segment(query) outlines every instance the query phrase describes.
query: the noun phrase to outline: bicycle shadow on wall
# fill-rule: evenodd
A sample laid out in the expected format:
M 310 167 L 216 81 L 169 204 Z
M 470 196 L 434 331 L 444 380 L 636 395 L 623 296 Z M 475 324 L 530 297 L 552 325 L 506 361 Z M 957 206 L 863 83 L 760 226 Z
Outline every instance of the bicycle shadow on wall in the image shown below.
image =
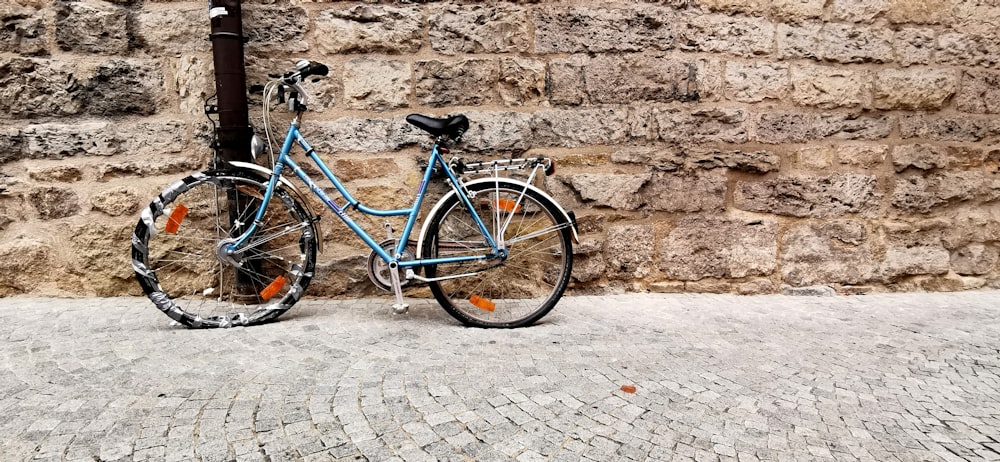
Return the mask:
M 197 328 L 247 326 L 275 320 L 300 300 L 315 274 L 317 252 L 321 245 L 320 217 L 306 200 L 309 192 L 372 250 L 367 263 L 372 282 L 394 294 L 393 313 L 405 313 L 410 309 L 403 296 L 403 287 L 424 283 L 440 306 L 463 325 L 488 328 L 513 328 L 531 325 L 546 316 L 561 299 L 572 273 L 573 243 L 579 241 L 575 216 L 534 184 L 536 178 L 554 173 L 554 161 L 542 157 L 471 162 L 449 154 L 470 126 L 464 115 L 437 118 L 413 113 L 405 119 L 434 140 L 418 189 L 407 207 L 391 210 L 372 209 L 354 197 L 299 131 L 309 98 L 305 82 L 328 75 L 327 66 L 302 60 L 293 70 L 280 75 L 262 86 L 263 138 L 254 136 L 253 151 L 259 161 L 267 161 L 270 168 L 243 162 L 227 162 L 220 168 L 196 173 L 171 184 L 143 210 L 133 235 L 131 256 L 138 283 L 155 306 L 179 324 Z M 386 223 L 386 239 L 376 239 L 354 220 L 359 216 L 405 219 L 401 231 Z M 291 157 L 297 146 L 336 190 L 333 198 Z M 275 101 L 295 114 L 281 139 L 270 128 Z M 417 226 L 431 182 L 444 183 L 446 192 L 426 213 L 422 225 Z M 509 172 L 520 172 L 526 180 L 510 178 Z

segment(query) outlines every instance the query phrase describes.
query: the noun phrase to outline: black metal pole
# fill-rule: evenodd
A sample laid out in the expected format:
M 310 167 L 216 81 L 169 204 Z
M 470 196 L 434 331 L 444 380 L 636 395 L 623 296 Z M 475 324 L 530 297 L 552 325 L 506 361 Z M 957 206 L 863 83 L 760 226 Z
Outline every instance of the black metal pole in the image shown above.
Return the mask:
M 216 167 L 231 161 L 251 161 L 250 146 L 253 132 L 249 122 L 244 45 L 246 40 L 243 34 L 241 0 L 209 0 L 209 10 L 211 21 L 210 39 L 212 43 L 219 123 L 216 129 Z M 235 267 L 236 293 L 231 295 L 249 302 L 253 301 L 259 288 L 254 286 L 251 273 L 261 271 L 250 258 L 250 267 Z M 241 222 L 239 214 L 243 209 L 242 204 L 252 199 L 230 188 L 227 192 L 227 204 L 231 237 L 245 232 L 237 223 Z
M 251 161 L 250 146 L 252 131 L 249 122 L 244 47 L 245 39 L 243 35 L 241 0 L 210 0 L 211 32 L 210 39 L 212 43 L 218 105 L 219 125 L 216 132 L 217 140 L 216 150 L 219 158 L 224 161 Z

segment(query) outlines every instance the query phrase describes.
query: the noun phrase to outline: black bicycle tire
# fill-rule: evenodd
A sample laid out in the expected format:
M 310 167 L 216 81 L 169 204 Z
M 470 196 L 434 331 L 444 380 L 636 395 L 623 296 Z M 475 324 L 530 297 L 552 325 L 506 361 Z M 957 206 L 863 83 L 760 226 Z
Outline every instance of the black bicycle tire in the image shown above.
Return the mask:
M 156 197 L 144 211 L 135 228 L 132 238 L 131 256 L 136 279 L 146 295 L 159 310 L 178 323 L 191 328 L 210 328 L 244 326 L 260 324 L 274 320 L 287 311 L 301 298 L 309 284 L 315 269 L 317 238 L 315 223 L 306 208 L 291 194 L 281 187 L 276 190 L 269 207 L 283 206 L 304 221 L 309 220 L 309 225 L 303 231 L 299 244 L 304 260 L 299 277 L 290 283 L 289 290 L 279 299 L 249 313 L 235 313 L 225 316 L 205 317 L 190 313 L 173 301 L 160 286 L 155 269 L 149 267 L 150 224 L 154 226 L 157 219 L 163 216 L 165 209 L 184 193 L 199 185 L 209 182 L 220 182 L 226 178 L 255 183 L 261 188 L 267 185 L 267 178 L 253 171 L 244 169 L 206 170 L 193 174 L 171 184 Z
M 464 310 L 454 305 L 450 297 L 444 293 L 439 282 L 428 282 L 429 288 L 441 307 L 453 317 L 466 326 L 486 328 L 517 328 L 533 324 L 548 314 L 556 305 L 564 294 L 571 276 L 573 260 L 571 226 L 556 203 L 528 188 L 524 194 L 544 208 L 555 223 L 568 225 L 559 231 L 564 261 L 562 275 L 554 286 L 553 290 L 541 305 L 527 316 L 507 322 L 489 322 L 467 315 Z M 421 258 L 431 258 L 437 254 L 437 236 L 440 223 L 453 209 L 460 208 L 462 213 L 470 213 L 461 205 L 457 194 L 446 197 L 433 215 L 428 217 L 429 223 Z M 474 193 L 489 190 L 496 186 L 494 182 L 468 185 L 467 189 Z M 499 185 L 509 185 L 508 190 L 515 191 L 523 188 L 522 184 L 500 179 Z M 437 274 L 437 266 L 429 265 L 423 267 L 427 278 L 434 278 Z

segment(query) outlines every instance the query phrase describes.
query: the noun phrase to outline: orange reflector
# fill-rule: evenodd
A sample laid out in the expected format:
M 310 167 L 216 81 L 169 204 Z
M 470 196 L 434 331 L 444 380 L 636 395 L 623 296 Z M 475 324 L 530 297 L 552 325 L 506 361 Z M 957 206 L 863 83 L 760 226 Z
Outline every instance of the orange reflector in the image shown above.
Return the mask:
M 499 198 L 496 204 L 497 208 L 506 211 L 516 213 L 520 210 L 520 205 L 513 201 L 507 199 Z
M 483 298 L 478 296 L 479 295 L 472 294 L 469 299 L 470 303 L 479 308 L 486 311 L 493 312 L 495 309 L 495 303 Z
M 168 222 L 166 223 L 164 231 L 169 234 L 176 234 L 179 228 L 180 223 L 182 222 L 189 210 L 187 207 L 182 204 L 178 204 L 173 210 L 169 217 Z
M 620 388 L 623 392 L 627 393 L 632 394 L 636 393 L 637 389 L 634 385 L 622 385 Z
M 264 301 L 268 301 L 272 297 L 285 285 L 287 281 L 284 277 L 280 275 L 275 279 L 259 293 Z

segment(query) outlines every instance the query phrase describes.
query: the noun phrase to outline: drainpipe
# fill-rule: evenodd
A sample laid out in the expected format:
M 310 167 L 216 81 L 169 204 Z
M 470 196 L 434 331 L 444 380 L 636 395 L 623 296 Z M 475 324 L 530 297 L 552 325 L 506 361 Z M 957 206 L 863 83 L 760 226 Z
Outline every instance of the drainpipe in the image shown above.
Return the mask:
M 209 0 L 211 23 L 210 39 L 212 43 L 217 97 L 217 109 L 219 124 L 216 130 L 216 146 L 217 158 L 226 161 L 251 161 L 250 146 L 253 133 L 249 123 L 244 48 L 247 39 L 243 36 L 241 0 Z

